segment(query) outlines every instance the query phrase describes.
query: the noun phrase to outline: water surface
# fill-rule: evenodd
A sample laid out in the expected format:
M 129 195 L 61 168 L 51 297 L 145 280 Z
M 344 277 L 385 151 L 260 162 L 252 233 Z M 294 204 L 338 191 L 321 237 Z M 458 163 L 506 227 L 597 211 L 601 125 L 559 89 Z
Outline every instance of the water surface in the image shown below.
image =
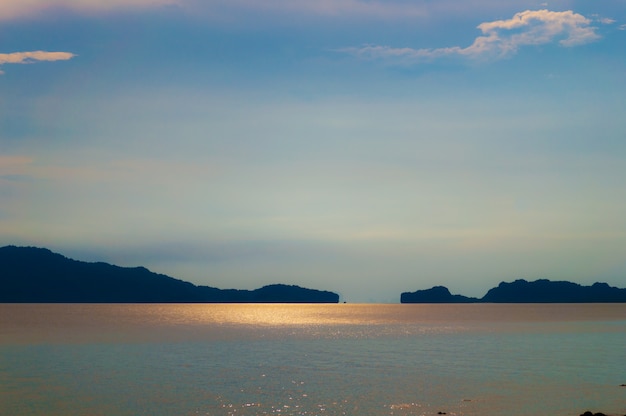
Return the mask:
M 282 414 L 295 415 L 433 415 L 443 411 L 450 415 L 577 415 L 588 409 L 623 415 L 626 409 L 626 359 L 626 304 L 546 304 L 396 305 L 206 304 L 0 304 L 0 415 L 240 415 Z

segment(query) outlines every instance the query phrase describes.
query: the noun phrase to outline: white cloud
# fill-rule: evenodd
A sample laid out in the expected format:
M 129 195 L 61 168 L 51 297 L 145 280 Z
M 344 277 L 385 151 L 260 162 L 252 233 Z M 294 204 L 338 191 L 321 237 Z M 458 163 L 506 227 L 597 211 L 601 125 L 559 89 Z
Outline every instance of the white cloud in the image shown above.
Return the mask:
M 68 60 L 74 57 L 74 54 L 67 52 L 57 52 L 35 51 L 29 52 L 18 52 L 6 54 L 0 54 L 0 64 L 4 64 L 8 63 L 19 64 L 32 63 L 38 61 L 49 61 Z
M 466 47 L 455 46 L 451 47 L 430 49 L 398 48 L 386 46 L 368 45 L 358 48 L 346 48 L 339 51 L 347 52 L 363 58 L 374 59 L 388 59 L 403 63 L 414 63 L 431 61 L 441 58 L 454 56 L 475 59 L 498 59 L 510 56 L 516 53 L 520 47 L 558 42 L 561 46 L 570 47 L 595 41 L 600 38 L 595 27 L 590 26 L 590 20 L 583 16 L 572 11 L 557 12 L 546 10 L 527 10 L 516 14 L 510 19 L 482 23 L 476 27 L 484 34 L 475 39 L 471 45 Z
M 27 51 L 29 52 L 0 53 L 0 65 L 7 64 L 27 64 L 42 61 L 51 61 L 68 60 L 76 56 L 75 54 L 67 52 L 58 52 L 36 51 Z M 4 73 L 0 68 L 0 74 Z

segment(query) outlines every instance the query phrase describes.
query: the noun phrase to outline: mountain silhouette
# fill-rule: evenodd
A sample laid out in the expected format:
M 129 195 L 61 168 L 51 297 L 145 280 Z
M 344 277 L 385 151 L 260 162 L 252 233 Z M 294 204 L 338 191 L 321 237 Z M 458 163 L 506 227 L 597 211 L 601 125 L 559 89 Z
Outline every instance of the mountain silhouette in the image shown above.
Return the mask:
M 575 283 L 564 281 L 553 281 L 542 279 L 531 282 L 521 279 L 510 283 L 502 282 L 496 287 L 489 290 L 485 296 L 480 299 L 467 297 L 460 295 L 451 295 L 448 289 L 442 286 L 436 286 L 430 289 L 401 293 L 401 303 L 468 303 L 472 302 L 493 303 L 608 303 L 613 302 L 617 303 L 626 302 L 626 290 L 610 286 L 606 283 L 595 283 L 591 286 L 583 286 Z
M 443 286 L 436 286 L 432 288 L 424 290 L 420 290 L 411 293 L 407 292 L 401 294 L 401 303 L 471 303 L 478 302 L 478 299 L 459 295 L 452 295 L 449 290 L 449 289 Z
M 0 302 L 31 303 L 45 302 L 90 303 L 149 303 L 227 302 L 240 303 L 247 302 L 270 303 L 339 303 L 339 295 L 333 292 L 308 289 L 293 285 L 275 284 L 252 290 L 222 289 L 206 286 L 199 286 L 161 274 L 154 273 L 143 267 L 127 268 L 101 262 L 91 263 L 70 259 L 44 248 L 5 246 L 0 249 Z
M 553 281 L 542 279 L 531 282 L 521 279 L 510 283 L 504 282 L 500 283 L 498 287 L 490 289 L 482 299 L 483 302 L 502 303 L 516 302 L 521 303 L 591 303 L 626 302 L 626 290 L 610 286 L 606 283 L 597 282 L 590 286 L 584 286 L 566 281 Z

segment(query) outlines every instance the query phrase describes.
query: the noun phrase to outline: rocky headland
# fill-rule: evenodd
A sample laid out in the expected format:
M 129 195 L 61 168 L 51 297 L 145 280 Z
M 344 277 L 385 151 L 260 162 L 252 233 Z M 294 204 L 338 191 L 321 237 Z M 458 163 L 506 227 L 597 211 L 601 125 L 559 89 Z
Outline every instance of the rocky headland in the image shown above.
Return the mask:
M 161 274 L 154 273 L 143 267 L 130 268 L 117 266 L 102 262 L 92 263 L 73 260 L 44 248 L 5 246 L 0 249 L 0 302 L 31 303 L 193 303 L 339 303 L 339 295 L 332 292 L 303 288 L 295 285 L 275 284 L 252 290 L 222 289 L 206 286 L 199 286 Z

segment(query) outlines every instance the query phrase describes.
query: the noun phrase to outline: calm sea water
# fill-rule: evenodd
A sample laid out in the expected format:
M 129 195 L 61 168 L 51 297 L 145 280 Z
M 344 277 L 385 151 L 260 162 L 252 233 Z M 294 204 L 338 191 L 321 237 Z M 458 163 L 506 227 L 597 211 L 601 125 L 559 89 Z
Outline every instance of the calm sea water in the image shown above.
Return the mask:
M 585 409 L 623 416 L 626 410 L 626 363 L 626 304 L 392 305 L 264 305 L 76 304 L 35 305 L 1 304 L 0 309 L 0 415 L 435 415 L 442 411 L 450 415 L 580 415 Z

